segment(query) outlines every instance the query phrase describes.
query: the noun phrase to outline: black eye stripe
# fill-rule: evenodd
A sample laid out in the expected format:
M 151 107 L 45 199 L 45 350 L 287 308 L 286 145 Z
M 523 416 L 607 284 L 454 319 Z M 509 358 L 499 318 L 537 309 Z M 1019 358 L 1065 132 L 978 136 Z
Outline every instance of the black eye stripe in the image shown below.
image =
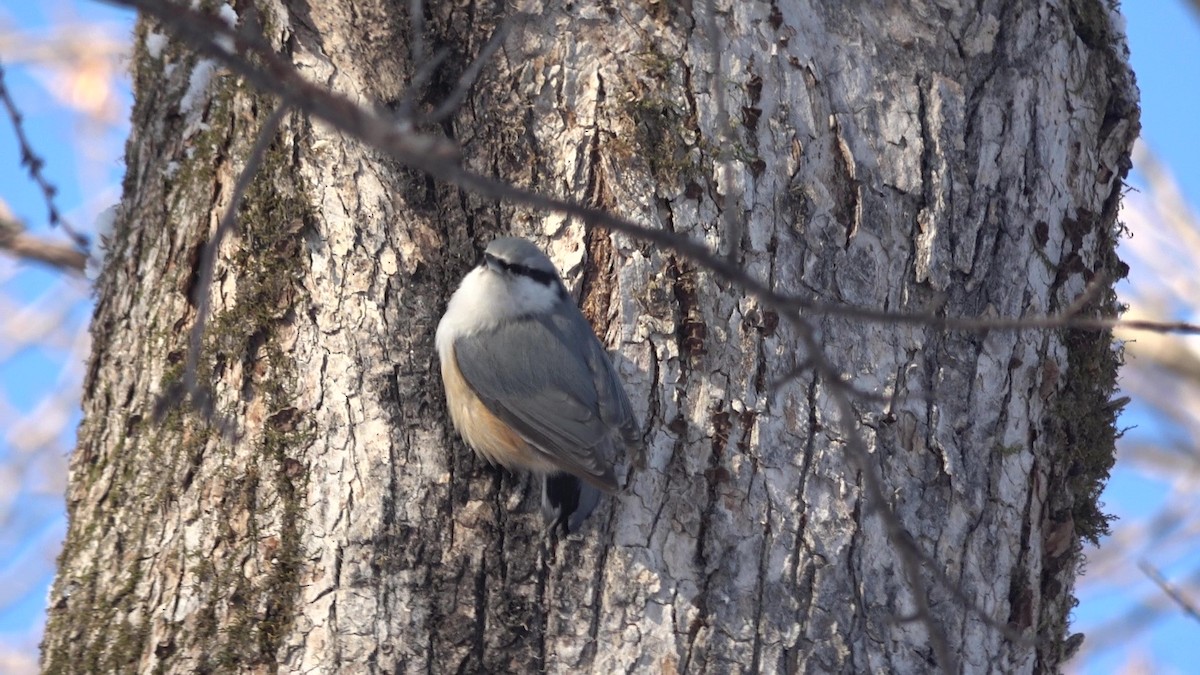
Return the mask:
M 554 273 L 536 269 L 523 265 L 502 260 L 490 254 L 485 253 L 485 264 L 488 262 L 495 264 L 503 270 L 509 273 L 524 276 L 544 285 L 550 285 L 555 282 L 557 277 Z
M 514 265 L 509 268 L 515 273 L 522 275 L 544 285 L 550 285 L 556 281 L 556 274 L 534 269 L 524 266 L 518 265 Z

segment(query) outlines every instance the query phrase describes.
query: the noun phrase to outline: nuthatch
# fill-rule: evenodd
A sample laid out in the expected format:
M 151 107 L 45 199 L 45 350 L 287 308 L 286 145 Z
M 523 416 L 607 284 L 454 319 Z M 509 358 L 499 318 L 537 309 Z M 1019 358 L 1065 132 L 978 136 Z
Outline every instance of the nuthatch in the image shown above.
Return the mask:
M 452 296 L 437 329 L 436 342 L 447 401 L 453 423 L 467 444 L 490 463 L 533 472 L 542 476 L 542 504 L 546 517 L 574 532 L 599 502 L 599 490 L 610 494 L 618 488 L 611 466 L 618 451 L 639 443 L 639 430 L 626 394 L 599 340 L 568 294 L 553 263 L 531 242 L 518 238 L 498 238 L 487 247 L 482 264 L 468 273 Z

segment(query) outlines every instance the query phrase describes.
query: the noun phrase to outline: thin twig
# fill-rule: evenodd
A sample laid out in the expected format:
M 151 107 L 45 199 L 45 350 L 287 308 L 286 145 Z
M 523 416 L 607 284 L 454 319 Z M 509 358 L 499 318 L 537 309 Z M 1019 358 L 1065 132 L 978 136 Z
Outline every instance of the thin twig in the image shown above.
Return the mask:
M 1198 605 L 1185 595 L 1182 590 L 1165 578 L 1163 574 L 1146 560 L 1140 560 L 1138 566 L 1155 584 L 1189 616 L 1200 622 L 1200 605 Z
M 722 279 L 741 286 L 769 307 L 783 314 L 829 315 L 875 323 L 923 326 L 940 330 L 959 330 L 973 332 L 1051 330 L 1067 328 L 1099 331 L 1118 327 L 1133 330 L 1200 335 L 1200 325 L 1183 322 L 1166 322 L 1097 317 L 1066 316 L 1062 314 L 1009 318 L 942 317 L 925 313 L 902 313 L 853 305 L 828 303 L 806 297 L 784 295 L 772 290 L 734 264 L 691 239 L 667 230 L 650 229 L 621 218 L 579 204 L 542 195 L 454 167 L 445 167 L 434 175 L 486 197 L 514 201 L 536 209 L 543 209 L 577 217 L 586 224 L 613 230 L 676 252 L 706 268 Z
M 413 64 L 423 63 L 425 58 L 424 35 L 424 5 L 423 0 L 410 0 L 409 5 L 410 39 L 410 54 Z
M 450 140 L 417 133 L 410 127 L 402 126 L 300 77 L 293 66 L 256 38 L 232 32 L 220 22 L 177 5 L 163 6 L 151 0 L 110 0 L 115 4 L 134 7 L 161 21 L 208 56 L 220 60 L 260 89 L 275 93 L 292 106 L 432 176 L 482 196 L 575 217 L 587 225 L 617 231 L 682 255 L 705 267 L 722 280 L 738 284 L 795 324 L 810 354 L 810 362 L 822 379 L 828 382 L 848 438 L 848 455 L 862 475 L 864 495 L 870 510 L 882 519 L 913 595 L 917 618 L 926 624 L 939 667 L 950 673 L 958 669 L 944 630 L 930 609 L 921 565 L 928 563 L 933 573 L 966 607 L 1012 638 L 1012 629 L 990 618 L 953 586 L 933 561 L 921 551 L 887 502 L 881 481 L 856 423 L 848 384 L 841 379 L 821 349 L 803 315 L 826 315 L 896 325 L 919 325 L 942 330 L 991 331 L 1044 330 L 1066 328 L 1102 330 L 1119 326 L 1132 329 L 1200 334 L 1200 326 L 1180 322 L 1168 323 L 1075 316 L 1091 301 L 1101 285 L 1095 282 L 1066 312 L 1057 315 L 1019 318 L 955 318 L 923 313 L 901 314 L 882 310 L 822 302 L 814 296 L 784 296 L 745 272 L 732 259 L 713 253 L 699 243 L 670 231 L 650 229 L 600 210 L 526 190 L 464 170 L 457 162 L 458 150 Z M 239 47 L 232 52 L 214 47 L 213 34 L 225 35 Z M 708 2 L 710 29 L 715 31 L 715 12 L 712 1 Z M 730 198 L 725 205 L 726 215 L 736 212 L 737 199 Z M 719 88 L 720 60 L 718 55 L 713 70 Z M 736 234 L 737 222 L 724 229 Z
M 24 129 L 23 118 L 4 82 L 5 69 L 0 62 L 0 99 L 7 111 L 17 140 L 21 155 L 21 164 L 27 168 L 31 177 L 41 190 L 48 208 L 50 225 L 59 225 L 77 247 L 86 253 L 89 249 L 89 240 L 77 231 L 61 214 L 55 202 L 56 188 L 45 176 L 42 171 L 45 164 L 44 160 L 34 152 Z
M 578 218 L 584 224 L 619 232 L 685 256 L 726 281 L 739 285 L 780 313 L 822 314 L 875 323 L 925 326 L 936 330 L 991 331 L 1019 331 L 1064 329 L 1106 330 L 1118 327 L 1133 330 L 1200 335 L 1200 325 L 1183 322 L 1162 322 L 1099 317 L 1066 316 L 1062 314 L 1009 318 L 942 317 L 927 313 L 900 313 L 886 310 L 820 301 L 814 296 L 787 295 L 778 293 L 731 261 L 685 236 L 663 229 L 650 229 L 626 219 L 571 201 L 551 197 L 465 170 L 456 162 L 459 152 L 451 141 L 397 126 L 394 121 L 304 79 L 293 67 L 258 40 L 230 30 L 223 22 L 178 5 L 163 5 L 152 0 L 105 0 L 113 4 L 136 8 L 170 26 L 177 35 L 205 54 L 226 64 L 261 90 L 277 94 L 291 106 L 317 118 L 404 163 L 461 188 L 492 199 L 512 201 L 526 206 Z M 213 46 L 214 33 L 235 41 L 239 48 L 234 53 Z M 240 53 L 245 48 L 266 66 L 262 69 Z
M 437 69 L 450 56 L 450 49 L 441 48 L 419 66 L 415 72 L 401 99 L 396 116 L 400 123 L 404 126 L 405 130 L 411 132 L 413 128 L 413 121 L 416 117 L 417 97 L 428 85 Z
M 811 359 L 805 359 L 771 381 L 767 387 L 768 396 L 774 397 L 790 382 L 794 380 L 807 371 L 815 369 Z M 850 393 L 852 397 L 858 400 L 869 401 L 879 403 L 889 403 L 894 401 L 896 397 L 894 392 L 891 396 L 867 391 L 854 386 L 849 377 L 842 375 L 838 377 L 839 385 Z
M 715 0 L 706 0 L 704 24 L 709 44 L 709 67 L 712 79 L 711 87 L 715 108 L 715 125 L 718 137 L 716 162 L 725 191 L 724 202 L 721 206 L 721 216 L 726 234 L 725 240 L 728 247 L 724 257 L 736 262 L 742 235 L 741 221 L 739 217 L 742 195 L 734 179 L 734 170 L 732 158 L 733 134 L 724 90 L 721 63 L 721 37 L 716 16 Z
M 419 92 L 424 90 L 439 65 L 448 56 L 449 51 L 444 48 L 427 60 L 426 55 L 424 35 L 424 5 L 422 0 L 410 0 L 408 9 L 410 29 L 409 44 L 410 58 L 415 72 L 398 104 L 396 116 L 401 123 L 411 126 Z
M 289 106 L 312 115 L 371 146 L 392 154 L 398 160 L 421 170 L 458 160 L 459 149 L 450 139 L 417 132 L 387 116 L 379 114 L 304 78 L 289 61 L 280 56 L 256 34 L 250 31 L 236 31 L 219 18 L 181 5 L 150 0 L 102 0 L 108 4 L 134 8 L 156 19 L 203 55 L 222 63 L 259 90 L 276 94 Z
M 1166 598 L 1154 592 L 1151 596 L 1141 598 L 1137 603 L 1119 616 L 1088 631 L 1088 641 L 1093 645 L 1092 649 L 1093 653 L 1110 645 L 1129 640 L 1131 636 L 1148 629 L 1152 624 L 1161 619 L 1168 613 L 1168 609 L 1174 607 L 1173 599 L 1168 596 Z M 1194 584 L 1200 581 L 1200 569 L 1189 575 L 1188 582 Z
M 427 122 L 436 123 L 441 121 L 458 110 L 485 65 L 502 45 L 512 27 L 512 20 L 508 19 L 500 24 L 479 54 L 459 78 L 455 88 L 428 117 Z
M 197 377 L 198 362 L 211 303 L 211 289 L 217 255 L 224 238 L 235 227 L 237 212 L 245 192 L 256 175 L 267 149 L 274 140 L 279 127 L 290 106 L 281 103 L 265 122 L 259 133 L 236 183 L 230 201 L 213 237 L 205 246 L 202 253 L 199 275 L 195 287 L 193 301 L 196 307 L 196 319 L 189 336 L 189 346 L 186 359 L 181 391 L 164 393 L 156 408 L 156 414 L 160 416 L 178 402 L 180 395 L 190 396 L 194 404 L 207 416 L 211 416 L 211 400 L 199 387 Z
M 773 398 L 779 394 L 783 387 L 814 367 L 810 359 L 804 359 L 770 382 L 767 389 L 769 397 Z
M 855 420 L 856 414 L 836 369 L 827 359 L 810 326 L 806 321 L 797 317 L 792 322 L 809 354 L 809 362 L 821 379 L 829 383 L 831 396 L 838 410 L 839 422 L 846 435 L 847 456 L 856 467 L 862 479 L 867 511 L 880 517 L 906 577 L 915 607 L 914 620 L 920 620 L 926 627 L 939 669 L 947 675 L 958 672 L 957 661 L 950 649 L 945 629 L 932 612 L 928 604 L 928 589 L 921 574 L 922 563 L 925 557 L 888 503 L 879 477 Z M 969 610 L 974 607 L 974 602 L 966 605 Z
M 1079 314 L 1091 303 L 1098 298 L 1102 290 L 1108 287 L 1111 281 L 1110 277 L 1105 271 L 1101 270 L 1095 274 L 1084 290 L 1066 309 L 1062 311 L 1061 316 L 1066 317 L 1075 317 Z
M 212 240 L 205 246 L 201 260 L 200 274 L 196 286 L 194 301 L 197 307 L 197 318 L 190 335 L 188 356 L 186 362 L 186 376 L 191 378 L 189 389 L 194 385 L 196 367 L 211 301 L 211 288 L 217 254 L 224 239 L 236 224 L 236 214 L 245 192 L 254 178 L 268 148 L 274 140 L 280 124 L 289 108 L 281 103 L 268 118 L 261 129 L 236 184 L 226 211 Z

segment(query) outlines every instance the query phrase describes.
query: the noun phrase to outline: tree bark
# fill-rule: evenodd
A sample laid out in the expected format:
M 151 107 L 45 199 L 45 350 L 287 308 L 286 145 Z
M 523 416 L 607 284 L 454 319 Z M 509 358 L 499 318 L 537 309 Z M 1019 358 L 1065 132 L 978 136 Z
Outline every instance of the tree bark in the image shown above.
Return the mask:
M 815 374 L 797 323 L 675 253 L 438 183 L 296 112 L 287 116 L 238 212 L 238 232 L 220 248 L 198 378 L 213 393 L 214 421 L 187 407 L 154 418 L 157 398 L 182 379 L 202 249 L 214 233 L 258 130 L 277 104 L 236 77 L 211 68 L 174 38 L 159 52 L 161 27 L 142 19 L 132 66 L 137 94 L 122 205 L 93 320 L 94 345 L 68 494 L 69 523 L 42 650 L 46 672 L 926 672 L 938 667 L 930 632 L 943 632 L 962 672 L 1056 672 L 1074 645 L 1067 623 L 1083 538 L 1106 530 L 1096 499 L 1113 457 L 1115 352 L 1106 333 L 942 331 L 927 325 L 809 314 L 821 348 L 859 393 L 851 420 L 837 414 L 836 385 Z M 424 45 L 450 53 L 427 87 L 412 93 L 411 22 L 403 3 L 258 1 L 262 34 L 308 78 L 367 105 L 437 107 L 502 20 L 526 11 L 442 132 L 460 144 L 467 168 L 705 241 L 779 292 L 898 312 L 1015 317 L 1064 311 L 1098 273 L 1106 276 L 1084 313 L 1115 312 L 1117 208 L 1138 115 L 1123 39 L 1102 1 L 961 3 L 718 2 L 720 72 L 714 72 L 703 3 L 426 3 Z M 621 459 L 622 493 L 603 502 L 579 537 L 545 535 L 531 482 L 483 464 L 448 426 L 432 333 L 450 292 L 491 237 L 509 231 L 529 236 L 549 251 L 612 353 L 645 428 L 646 453 Z M 890 508 L 932 562 L 914 588 L 878 515 Z M 864 436 L 888 503 L 872 505 L 847 447 L 851 428 Z M 982 614 L 1027 638 L 1016 642 L 985 623 Z M 733 123 L 722 130 L 714 91 L 723 97 Z M 915 622 L 916 593 L 933 609 Z

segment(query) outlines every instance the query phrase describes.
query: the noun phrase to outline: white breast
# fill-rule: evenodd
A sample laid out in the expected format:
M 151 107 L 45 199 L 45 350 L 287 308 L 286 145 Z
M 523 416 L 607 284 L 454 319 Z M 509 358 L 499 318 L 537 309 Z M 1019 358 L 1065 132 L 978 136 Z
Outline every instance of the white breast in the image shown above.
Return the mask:
M 460 337 L 485 331 L 505 321 L 524 315 L 543 313 L 552 311 L 560 300 L 557 287 L 544 285 L 524 277 L 503 275 L 484 267 L 477 267 L 467 274 L 449 301 L 446 311 L 439 323 L 436 335 L 436 344 L 440 359 L 445 360 L 455 341 Z

